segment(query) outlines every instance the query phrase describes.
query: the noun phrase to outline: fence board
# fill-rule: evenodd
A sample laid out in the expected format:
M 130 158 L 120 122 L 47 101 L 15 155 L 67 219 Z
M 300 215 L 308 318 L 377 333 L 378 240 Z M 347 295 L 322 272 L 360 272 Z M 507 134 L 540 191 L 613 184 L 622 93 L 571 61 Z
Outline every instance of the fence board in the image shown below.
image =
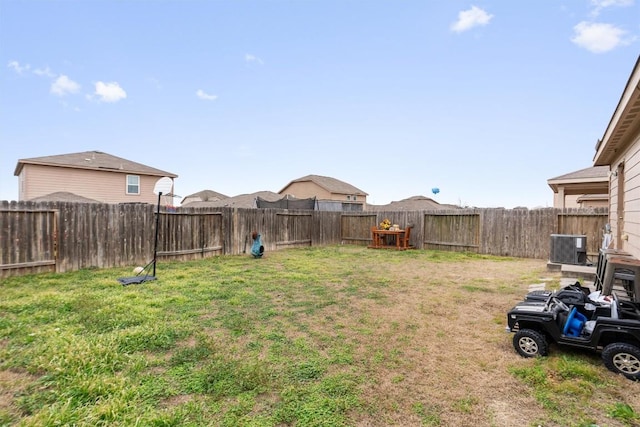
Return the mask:
M 370 245 L 372 241 L 371 230 L 371 226 L 377 226 L 377 217 L 375 213 L 364 213 L 360 214 L 350 214 L 342 216 L 340 225 L 341 233 L 341 242 L 362 245 Z
M 425 215 L 424 242 L 424 247 L 427 249 L 439 250 L 462 251 L 478 252 L 480 247 L 479 241 L 480 229 L 480 217 L 478 213 L 453 212 L 432 213 Z
M 587 235 L 587 256 L 592 259 L 597 259 L 599 249 L 602 243 L 604 226 L 608 221 L 608 212 L 602 212 L 590 214 L 586 214 L 578 212 L 561 212 L 557 214 L 557 221 L 558 225 L 556 234 L 579 235 Z
M 311 230 L 313 222 L 312 211 L 295 211 L 279 212 L 275 211 L 275 228 L 277 231 L 277 239 L 275 243 L 279 248 L 286 247 L 290 247 L 311 246 L 312 231 Z
M 31 209 L 27 207 L 20 209 L 8 209 L 8 204 L 3 204 L 0 208 L 0 278 L 15 274 L 28 274 L 55 271 L 56 257 L 56 226 L 57 210 Z

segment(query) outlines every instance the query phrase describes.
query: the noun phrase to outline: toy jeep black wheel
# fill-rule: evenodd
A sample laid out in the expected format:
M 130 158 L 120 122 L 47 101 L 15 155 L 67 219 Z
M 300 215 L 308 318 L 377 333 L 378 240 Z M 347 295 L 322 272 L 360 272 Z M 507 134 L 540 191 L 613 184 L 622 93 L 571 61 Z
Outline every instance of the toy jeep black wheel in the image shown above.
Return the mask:
M 545 336 L 540 332 L 530 329 L 522 329 L 515 333 L 513 340 L 513 345 L 519 354 L 524 357 L 528 357 L 545 356 L 548 351 L 548 345 Z
M 602 356 L 605 366 L 612 371 L 623 375 L 628 378 L 635 380 L 640 380 L 640 348 L 630 344 L 624 343 L 614 343 L 606 346 L 602 352 Z

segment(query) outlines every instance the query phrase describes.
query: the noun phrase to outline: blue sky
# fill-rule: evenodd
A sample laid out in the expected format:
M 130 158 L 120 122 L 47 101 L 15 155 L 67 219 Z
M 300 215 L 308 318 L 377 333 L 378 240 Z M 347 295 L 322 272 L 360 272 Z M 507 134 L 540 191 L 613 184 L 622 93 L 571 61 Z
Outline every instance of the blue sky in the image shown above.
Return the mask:
M 266 190 L 277 192 L 294 179 L 310 174 L 330 176 L 348 182 L 369 194 L 368 201 L 378 205 L 422 194 L 440 202 L 482 207 L 552 207 L 553 199 L 548 179 L 591 166 L 597 140 L 602 137 L 640 52 L 640 7 L 634 0 L 500 1 L 370 0 L 146 1 L 26 1 L 0 0 L 0 200 L 18 199 L 18 180 L 13 174 L 18 159 L 94 150 L 102 151 L 177 174 L 175 193 L 184 196 L 207 188 L 230 196 Z

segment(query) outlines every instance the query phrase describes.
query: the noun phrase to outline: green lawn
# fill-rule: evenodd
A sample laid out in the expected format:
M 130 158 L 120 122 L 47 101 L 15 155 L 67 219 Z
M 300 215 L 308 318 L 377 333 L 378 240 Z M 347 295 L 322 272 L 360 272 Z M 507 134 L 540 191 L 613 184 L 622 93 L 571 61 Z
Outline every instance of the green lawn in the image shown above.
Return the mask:
M 640 425 L 640 385 L 608 372 L 596 355 L 564 352 L 554 347 L 549 357 L 536 360 L 519 358 L 511 344 L 511 335 L 504 333 L 506 311 L 526 293 L 528 285 L 548 278 L 550 287 L 557 287 L 559 278 L 547 272 L 543 261 L 416 250 L 397 252 L 346 246 L 277 251 L 257 260 L 249 256 L 225 256 L 190 262 L 159 262 L 156 281 L 124 287 L 116 279 L 133 274 L 130 269 L 91 270 L 5 279 L 0 284 L 0 425 L 49 426 L 413 426 L 593 425 L 608 426 Z

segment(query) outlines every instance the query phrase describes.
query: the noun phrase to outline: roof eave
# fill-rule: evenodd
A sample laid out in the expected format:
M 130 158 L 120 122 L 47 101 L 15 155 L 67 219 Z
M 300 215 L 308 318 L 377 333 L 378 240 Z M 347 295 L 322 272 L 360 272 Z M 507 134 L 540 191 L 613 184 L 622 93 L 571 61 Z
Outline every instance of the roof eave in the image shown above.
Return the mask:
M 609 177 L 598 177 L 596 178 L 590 178 L 568 179 L 551 179 L 547 181 L 549 185 L 553 184 L 558 185 L 582 184 L 587 183 L 605 183 L 609 182 Z
M 19 160 L 14 173 L 15 176 L 19 176 L 25 164 L 42 166 L 59 167 L 64 168 L 88 170 L 113 172 L 140 175 L 167 177 L 174 179 L 178 177 L 178 175 L 164 171 L 158 170 L 158 172 L 139 171 L 133 170 L 102 167 L 86 167 L 75 165 L 68 165 L 46 162 L 42 162 L 27 160 Z
M 305 177 L 297 179 L 291 181 L 277 193 L 281 194 L 294 183 L 299 183 L 310 182 L 316 185 L 326 191 L 332 194 L 343 194 L 347 195 L 354 194 L 358 196 L 368 196 L 368 193 L 362 191 L 354 187 L 358 191 L 352 192 L 347 192 L 349 193 L 335 191 L 312 177 Z
M 640 55 L 632 72 L 619 101 L 602 138 L 597 145 L 593 161 L 595 166 L 600 166 L 611 165 L 618 155 L 632 142 L 633 130 L 640 127 Z

